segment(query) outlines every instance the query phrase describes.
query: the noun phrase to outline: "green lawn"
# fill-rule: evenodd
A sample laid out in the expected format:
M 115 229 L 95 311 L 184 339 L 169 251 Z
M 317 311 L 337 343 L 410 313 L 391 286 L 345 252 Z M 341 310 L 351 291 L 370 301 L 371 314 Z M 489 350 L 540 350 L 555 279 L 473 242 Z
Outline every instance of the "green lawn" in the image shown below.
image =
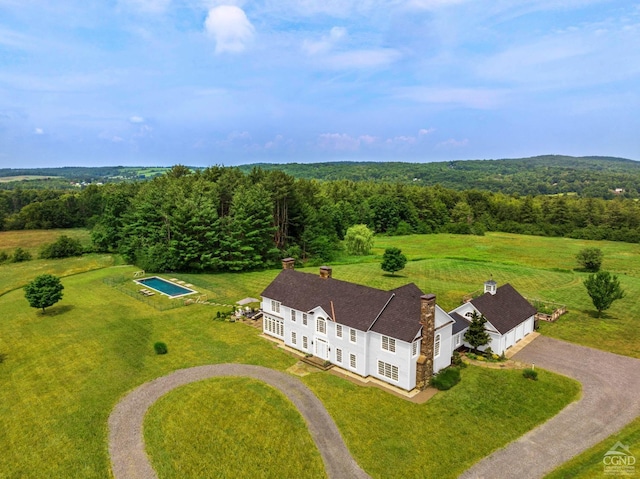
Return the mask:
M 90 231 L 86 229 L 52 229 L 50 230 L 32 230 L 4 231 L 0 232 L 0 252 L 4 251 L 9 254 L 12 254 L 16 247 L 20 247 L 30 252 L 34 258 L 38 256 L 41 247 L 46 244 L 55 242 L 59 236 L 64 235 L 79 240 L 85 246 L 91 245 L 90 235 Z
M 630 452 L 636 458 L 635 474 L 630 477 L 637 477 L 640 473 L 640 435 L 640 417 L 615 434 L 584 452 L 546 476 L 546 479 L 590 479 L 596 477 L 613 477 L 604 475 L 605 470 L 603 460 L 605 453 L 611 449 L 618 441 L 624 445 L 629 447 Z
M 326 478 L 323 462 L 302 418 L 291 402 L 278 391 L 259 381 L 246 378 L 216 378 L 184 386 L 160 399 L 148 412 L 145 422 L 145 439 L 147 448 L 159 477 L 180 479 L 195 477 L 246 478 L 297 478 L 319 479 Z
M 296 361 L 257 336 L 259 331 L 241 324 L 213 321 L 217 307 L 195 305 L 162 312 L 103 283 L 103 278 L 133 274 L 137 267 L 109 267 L 115 259 L 108 255 L 91 255 L 75 259 L 31 262 L 0 266 L 0 354 L 5 355 L 0 367 L 0 477 L 107 477 L 109 469 L 106 444 L 106 418 L 120 397 L 142 383 L 179 368 L 225 362 L 258 364 L 284 370 Z M 639 304 L 632 299 L 640 293 L 640 258 L 638 245 L 492 234 L 482 237 L 444 235 L 378 238 L 374 254 L 359 263 L 350 257 L 333 266 L 334 277 L 387 289 L 413 281 L 426 292 L 434 292 L 445 309 L 454 308 L 462 295 L 480 288 L 491 275 L 499 283 L 510 282 L 525 295 L 566 303 L 571 312 L 554 324 L 543 325 L 542 333 L 640 358 Z M 575 383 L 546 372 L 537 383 L 523 380 L 517 372 L 466 369 L 461 384 L 421 406 L 409 403 L 376 389 L 362 388 L 322 372 L 304 379 L 330 410 L 355 457 L 373 477 L 391 477 L 400 469 L 408 471 L 405 477 L 453 477 L 472 463 L 554 414 L 577 394 Z M 193 389 L 177 390 L 168 395 L 148 419 L 159 423 L 146 433 L 155 446 L 154 458 L 168 477 L 182 461 L 198 470 L 206 460 L 195 459 L 201 444 L 188 444 L 191 434 L 168 419 L 176 405 L 193 396 L 193 415 L 215 418 L 229 412 L 204 399 L 209 395 L 225 396 L 218 403 L 243 405 L 235 416 L 239 434 L 254 426 L 248 407 L 253 403 L 261 412 L 271 407 L 264 404 L 288 404 L 278 393 L 258 384 L 219 380 L 193 385 Z M 628 296 L 615 304 L 604 319 L 596 319 L 581 282 L 585 274 L 573 270 L 575 253 L 584 246 L 599 246 L 605 253 L 605 268 L 619 275 Z M 172 275 L 193 284 L 218 302 L 231 303 L 247 296 L 257 297 L 278 270 L 241 274 L 201 275 Z M 43 315 L 28 306 L 20 287 L 42 271 L 63 276 L 64 299 Z M 399 246 L 413 259 L 397 277 L 383 275 L 377 258 L 388 245 Z M 285 427 L 298 431 L 300 418 L 287 409 Z M 153 342 L 166 341 L 171 352 L 165 356 L 154 355 Z M 187 452 L 181 458 L 173 456 L 167 444 L 180 444 Z M 215 423 L 202 424 L 198 434 L 212 434 Z M 236 449 L 229 449 L 228 467 L 234 468 Z M 280 467 L 295 469 L 298 455 Z M 232 384 L 246 384 L 246 396 Z M 631 436 L 640 429 L 637 422 Z

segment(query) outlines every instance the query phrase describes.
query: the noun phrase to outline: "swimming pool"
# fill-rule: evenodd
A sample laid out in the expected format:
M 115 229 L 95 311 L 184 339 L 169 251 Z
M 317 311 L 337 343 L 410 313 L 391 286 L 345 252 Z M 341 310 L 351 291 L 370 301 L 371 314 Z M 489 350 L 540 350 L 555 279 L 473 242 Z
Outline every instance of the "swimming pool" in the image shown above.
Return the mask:
M 184 286 L 179 285 L 156 276 L 134 280 L 137 283 L 143 285 L 160 293 L 168 296 L 171 298 L 175 298 L 195 293 L 196 291 Z

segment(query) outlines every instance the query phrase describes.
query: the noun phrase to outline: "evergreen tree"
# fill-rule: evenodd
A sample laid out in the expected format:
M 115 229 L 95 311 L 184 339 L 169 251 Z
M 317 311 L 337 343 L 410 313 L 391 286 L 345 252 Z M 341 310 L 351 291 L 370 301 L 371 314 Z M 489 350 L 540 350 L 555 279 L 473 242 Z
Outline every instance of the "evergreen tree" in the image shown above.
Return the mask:
M 490 342 L 490 337 L 485 328 L 487 320 L 485 317 L 474 310 L 472 314 L 470 325 L 464 335 L 464 340 L 472 346 L 476 352 L 478 352 L 478 348 L 487 344 Z
M 403 254 L 399 248 L 392 247 L 386 249 L 383 256 L 383 260 L 381 264 L 381 269 L 394 275 L 398 271 L 402 270 L 405 267 L 407 260 L 406 256 Z

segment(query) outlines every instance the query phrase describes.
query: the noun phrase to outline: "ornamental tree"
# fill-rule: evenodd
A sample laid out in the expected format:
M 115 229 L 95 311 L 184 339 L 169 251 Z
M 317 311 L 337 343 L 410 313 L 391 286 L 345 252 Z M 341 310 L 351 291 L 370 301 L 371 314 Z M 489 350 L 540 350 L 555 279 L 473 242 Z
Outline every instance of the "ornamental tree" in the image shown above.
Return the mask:
M 352 255 L 368 255 L 373 245 L 373 232 L 364 224 L 359 224 L 349 227 L 345 235 L 345 246 L 348 253 Z
M 50 274 L 44 274 L 36 277 L 32 282 L 25 286 L 25 296 L 31 307 L 38 308 L 42 308 L 43 313 L 46 307 L 51 306 L 59 301 L 63 295 L 62 291 L 64 287 L 61 283 L 59 278 Z
M 624 293 L 616 276 L 606 272 L 599 272 L 590 276 L 583 282 L 591 299 L 598 312 L 598 318 L 603 311 L 608 310 L 613 302 L 624 297 Z
M 392 274 L 392 275 L 396 272 L 401 270 L 405 267 L 407 260 L 406 256 L 403 254 L 399 248 L 392 247 L 386 249 L 383 258 L 381 265 L 381 269 Z
M 467 330 L 464 335 L 464 340 L 472 346 L 475 352 L 478 352 L 478 348 L 487 344 L 490 342 L 490 337 L 485 328 L 485 324 L 487 323 L 487 319 L 476 311 L 473 311 L 471 318 L 471 322 Z

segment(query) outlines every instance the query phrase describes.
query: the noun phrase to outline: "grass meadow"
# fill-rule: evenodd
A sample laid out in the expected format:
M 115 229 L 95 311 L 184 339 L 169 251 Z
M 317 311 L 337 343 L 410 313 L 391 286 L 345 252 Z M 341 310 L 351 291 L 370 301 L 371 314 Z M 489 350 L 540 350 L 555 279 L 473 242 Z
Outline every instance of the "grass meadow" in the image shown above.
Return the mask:
M 77 260 L 34 261 L 0 266 L 0 352 L 3 359 L 0 368 L 0 476 L 12 478 L 67 477 L 109 477 L 106 419 L 119 398 L 140 384 L 180 368 L 213 363 L 236 362 L 263 365 L 284 371 L 297 361 L 258 336 L 260 331 L 242 324 L 213 320 L 218 307 L 196 305 L 161 311 L 104 283 L 104 279 L 133 274 L 137 267 L 117 265 L 110 255 L 89 255 Z M 640 290 L 640 245 L 489 234 L 483 238 L 445 235 L 378 238 L 372 255 L 362 258 L 344 257 L 333 265 L 334 277 L 387 289 L 413 281 L 426 292 L 434 292 L 444 309 L 455 307 L 463 294 L 477 290 L 490 275 L 499 283 L 510 282 L 526 296 L 562 302 L 572 311 L 554 324 L 544 325 L 542 333 L 640 358 L 638 324 L 640 308 L 633 299 Z M 430 477 L 455 477 L 473 463 L 556 413 L 580 393 L 575 381 L 543 371 L 538 382 L 526 381 L 517 372 L 469 368 L 463 371 L 463 381 L 450 391 L 439 393 L 424 405 L 413 404 L 374 388 L 363 388 L 324 372 L 314 373 L 302 379 L 328 407 L 355 458 L 374 477 Z M 261 383 L 245 379 L 218 378 L 177 389 L 158 401 L 147 418 L 145 432 L 153 463 L 163 477 L 214 477 L 235 477 L 238 470 L 259 477 L 280 477 L 283 470 L 297 477 L 317 477 L 300 472 L 300 464 L 318 464 L 319 456 L 293 407 L 278 392 Z M 604 268 L 619 275 L 628 297 L 617 302 L 603 319 L 596 319 L 581 282 L 585 274 L 575 270 L 575 255 L 583 246 L 600 246 L 605 254 Z M 240 274 L 198 275 L 172 275 L 193 284 L 210 299 L 229 304 L 247 296 L 256 297 L 279 271 L 271 270 Z M 28 306 L 20 287 L 45 269 L 63 277 L 64 299 L 43 314 Z M 384 275 L 378 264 L 386 246 L 399 246 L 411 259 L 397 276 Z M 153 342 L 166 341 L 170 354 L 155 356 Z M 637 438 L 638 420 L 626 434 Z M 281 441 L 286 455 L 277 450 Z M 578 465 L 590 462 L 586 456 Z

